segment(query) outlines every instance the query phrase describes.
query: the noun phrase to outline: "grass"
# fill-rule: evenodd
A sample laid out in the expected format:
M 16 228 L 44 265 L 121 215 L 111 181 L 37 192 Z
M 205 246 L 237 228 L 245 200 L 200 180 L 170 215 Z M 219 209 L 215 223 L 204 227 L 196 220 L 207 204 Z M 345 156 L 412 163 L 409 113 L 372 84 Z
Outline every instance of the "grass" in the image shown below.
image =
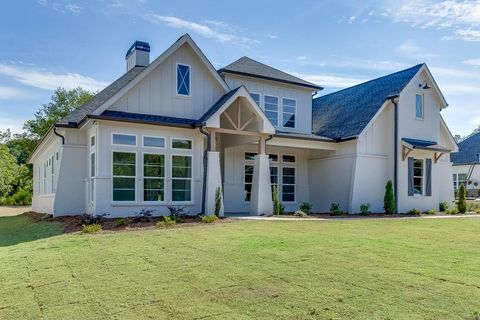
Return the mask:
M 476 319 L 475 313 L 480 311 L 480 218 L 459 219 L 389 219 L 316 222 L 302 221 L 248 221 L 179 228 L 92 234 L 72 234 L 56 236 L 42 224 L 32 226 L 16 220 L 0 220 L 4 232 L 11 227 L 21 234 L 26 226 L 29 231 L 40 229 L 37 234 L 47 238 L 35 241 L 24 235 L 25 242 L 1 239 L 13 237 L 0 231 L 0 286 L 0 319 L 252 319 Z

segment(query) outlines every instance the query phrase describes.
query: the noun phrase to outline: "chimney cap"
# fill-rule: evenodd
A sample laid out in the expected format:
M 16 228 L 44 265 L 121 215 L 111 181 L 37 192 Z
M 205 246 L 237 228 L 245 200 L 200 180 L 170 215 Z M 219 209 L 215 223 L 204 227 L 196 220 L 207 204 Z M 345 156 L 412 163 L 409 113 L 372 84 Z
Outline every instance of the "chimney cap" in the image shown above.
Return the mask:
M 134 50 L 144 51 L 146 52 L 150 52 L 150 47 L 149 43 L 141 41 L 135 41 L 132 45 L 128 50 L 126 54 L 126 58 L 128 58 L 129 55 L 133 53 Z

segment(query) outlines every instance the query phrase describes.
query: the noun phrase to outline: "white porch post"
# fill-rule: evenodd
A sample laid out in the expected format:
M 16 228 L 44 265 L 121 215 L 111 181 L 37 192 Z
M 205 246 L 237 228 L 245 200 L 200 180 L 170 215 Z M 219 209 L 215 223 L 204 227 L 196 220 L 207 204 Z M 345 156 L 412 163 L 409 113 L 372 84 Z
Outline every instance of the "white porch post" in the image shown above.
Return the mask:
M 215 151 L 216 147 L 215 138 L 215 131 L 211 129 L 211 147 L 209 151 L 207 151 L 207 164 L 205 204 L 205 210 L 204 215 L 210 215 L 215 214 L 215 197 L 217 188 L 220 188 L 221 200 L 221 208 L 219 213 L 220 217 L 224 215 L 223 197 L 222 188 L 221 174 L 220 163 L 220 153 L 217 151 Z
M 270 168 L 269 157 L 266 153 L 266 144 L 265 137 L 261 136 L 259 143 L 259 154 L 254 157 L 254 167 L 250 205 L 250 213 L 253 215 L 273 215 L 273 205 L 271 189 Z

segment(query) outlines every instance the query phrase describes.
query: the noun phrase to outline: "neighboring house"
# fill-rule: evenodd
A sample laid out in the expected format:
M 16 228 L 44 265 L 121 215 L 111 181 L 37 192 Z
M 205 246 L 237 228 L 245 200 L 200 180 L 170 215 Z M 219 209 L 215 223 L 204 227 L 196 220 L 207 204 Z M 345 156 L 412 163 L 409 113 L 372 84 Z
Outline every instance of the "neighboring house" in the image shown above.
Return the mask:
M 127 72 L 85 104 L 54 126 L 38 145 L 30 159 L 34 173 L 33 210 L 58 215 L 107 212 L 114 216 L 132 215 L 142 208 L 154 208 L 158 214 L 168 214 L 168 206 L 185 206 L 190 213 L 214 213 L 216 190 L 221 189 L 223 197 L 222 213 L 272 214 L 272 185 L 277 185 L 285 211 L 295 211 L 303 201 L 311 201 L 315 212 L 327 212 L 332 202 L 338 202 L 346 212 L 357 213 L 362 203 L 370 203 L 373 212 L 382 212 L 385 187 L 388 180 L 394 181 L 399 213 L 415 208 L 423 210 L 438 207 L 439 201 L 453 201 L 452 169 L 449 152 L 458 150 L 456 144 L 440 114 L 447 105 L 427 66 L 423 64 L 340 91 L 313 99 L 321 87 L 245 57 L 217 71 L 189 36 L 184 35 L 150 64 L 148 43 L 136 42 L 127 52 Z
M 480 133 L 477 133 L 470 136 L 458 144 L 458 152 L 451 154 L 451 159 L 453 163 L 453 185 L 456 192 L 462 182 L 467 189 L 468 196 L 473 197 L 480 197 L 480 191 Z

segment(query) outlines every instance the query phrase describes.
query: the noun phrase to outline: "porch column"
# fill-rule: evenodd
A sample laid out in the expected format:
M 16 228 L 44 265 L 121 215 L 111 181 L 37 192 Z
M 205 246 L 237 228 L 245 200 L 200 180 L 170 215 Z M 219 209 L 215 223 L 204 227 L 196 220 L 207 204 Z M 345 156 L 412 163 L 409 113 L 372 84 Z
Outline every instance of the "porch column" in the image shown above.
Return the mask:
M 254 157 L 254 167 L 250 205 L 250 213 L 253 215 L 273 215 L 273 205 L 271 188 L 269 156 L 266 153 L 266 137 L 262 135 L 259 142 L 259 154 Z
M 223 197 L 221 176 L 220 161 L 220 153 L 216 151 L 215 130 L 210 130 L 211 137 L 211 141 L 210 148 L 207 152 L 207 163 L 205 204 L 205 210 L 204 215 L 210 215 L 215 214 L 215 199 L 217 190 L 219 187 L 221 198 L 221 208 L 219 213 L 220 217 L 224 215 Z

